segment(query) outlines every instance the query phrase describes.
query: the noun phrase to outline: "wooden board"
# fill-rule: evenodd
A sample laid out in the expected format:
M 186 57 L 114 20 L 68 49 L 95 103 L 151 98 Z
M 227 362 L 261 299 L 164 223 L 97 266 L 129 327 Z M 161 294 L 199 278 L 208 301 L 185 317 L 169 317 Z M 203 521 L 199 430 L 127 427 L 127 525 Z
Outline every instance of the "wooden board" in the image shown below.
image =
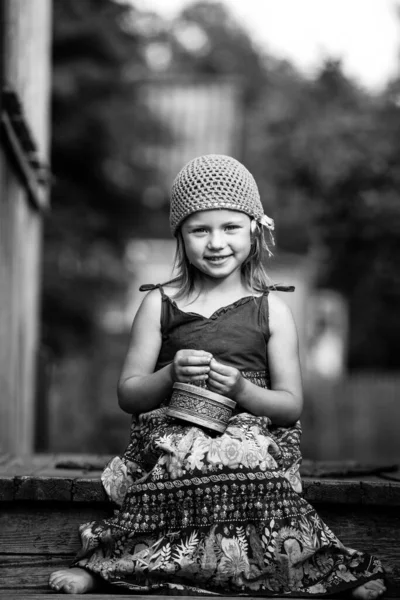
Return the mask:
M 12 137 L 3 135 L 0 156 L 0 238 L 1 242 L 0 261 L 0 328 L 2 339 L 0 350 L 0 379 L 1 383 L 0 406 L 0 437 L 4 451 L 27 453 L 32 452 L 34 445 L 34 433 L 35 379 L 38 343 L 38 318 L 40 294 L 42 219 L 33 202 L 29 202 L 33 197 L 29 179 L 21 176 L 24 171 L 14 167 L 19 164 L 15 152 L 10 151 L 11 145 L 6 146 L 4 142 Z M 23 106 L 23 112 L 42 161 L 48 157 L 49 126 L 49 101 L 51 68 L 50 44 L 52 11 L 50 0 L 12 0 L 7 2 L 2 0 L 2 78 L 16 88 Z
M 111 457 L 107 455 L 85 454 L 38 454 L 25 457 L 0 456 L 0 502 L 12 500 L 91 502 L 104 502 L 106 498 L 100 479 L 102 470 Z M 304 496 L 309 502 L 328 503 L 334 499 L 335 503 L 346 504 L 379 505 L 400 506 L 400 481 L 396 481 L 395 474 L 396 465 L 361 465 L 353 461 L 329 462 L 304 461 L 303 470 L 306 474 L 320 474 L 320 477 L 303 477 Z M 346 473 L 360 476 L 345 476 Z M 379 476 L 381 472 L 385 478 Z M 387 479 L 389 475 L 393 480 Z
M 32 457 L 28 460 L 8 458 L 0 460 L 0 554 L 0 598 L 4 589 L 23 592 L 29 587 L 33 591 L 49 592 L 56 597 L 47 587 L 48 575 L 55 569 L 68 566 L 79 547 L 78 527 L 83 523 L 108 517 L 112 514 L 114 507 L 106 498 L 100 482 L 101 467 L 106 461 L 105 457 L 72 455 L 43 455 Z M 400 597 L 400 483 L 379 480 L 376 476 L 364 474 L 362 479 L 304 478 L 304 496 L 315 508 L 325 522 L 345 545 L 379 556 L 388 572 L 391 582 L 388 597 Z
M 0 556 L 0 598 L 2 594 L 2 590 L 7 589 L 26 591 L 27 589 L 31 590 L 42 591 L 47 589 L 49 576 L 52 572 L 59 569 L 68 568 L 72 562 L 73 556 L 29 555 L 21 555 Z
M 0 514 L 0 564 L 5 565 L 0 573 L 0 580 L 12 588 L 21 576 L 21 568 L 28 580 L 23 582 L 23 588 L 30 579 L 39 588 L 46 586 L 49 573 L 60 564 L 68 565 L 79 548 L 78 526 L 82 523 L 107 517 L 110 513 L 107 507 L 101 508 L 97 505 L 42 505 L 41 509 L 21 503 L 17 505 L 11 505 L 8 510 Z M 349 510 L 346 506 L 326 505 L 315 506 L 321 517 L 345 545 L 374 554 L 380 557 L 393 583 L 400 587 L 400 545 L 398 541 L 400 529 L 400 513 L 397 509 L 377 507 L 372 511 L 366 505 Z
M 81 595 L 77 594 L 70 594 L 67 596 L 64 594 L 57 594 L 52 591 L 38 593 L 36 592 L 20 592 L 16 591 L 7 591 L 7 600 L 38 600 L 49 599 L 49 597 L 53 600 L 120 600 L 125 596 L 122 593 L 118 594 L 108 593 L 104 594 L 98 593 Z M 183 600 L 204 600 L 204 596 L 199 597 L 195 596 L 185 597 L 187 596 L 175 596 L 171 595 L 167 596 L 139 595 L 134 594 L 130 596 L 138 600 L 147 600 L 151 599 L 158 600 L 172 600 L 176 599 Z M 238 596 L 232 597 L 224 596 L 224 600 L 237 600 Z M 246 600 L 260 600 L 260 597 L 256 598 L 247 595 Z M 274 600 L 287 600 L 287 597 L 285 598 L 274 596 Z M 291 596 L 291 600 L 296 600 L 295 596 Z M 400 600 L 400 598 L 396 597 L 393 600 Z
M 8 505 L 6 509 L 0 510 L 0 554 L 53 554 L 60 555 L 64 554 L 73 555 L 79 548 L 78 526 L 86 522 L 105 518 L 111 514 L 110 510 L 97 506 L 77 506 L 71 511 L 68 505 L 58 505 L 54 506 L 44 505 L 37 508 L 32 505 L 25 506 L 21 503 Z

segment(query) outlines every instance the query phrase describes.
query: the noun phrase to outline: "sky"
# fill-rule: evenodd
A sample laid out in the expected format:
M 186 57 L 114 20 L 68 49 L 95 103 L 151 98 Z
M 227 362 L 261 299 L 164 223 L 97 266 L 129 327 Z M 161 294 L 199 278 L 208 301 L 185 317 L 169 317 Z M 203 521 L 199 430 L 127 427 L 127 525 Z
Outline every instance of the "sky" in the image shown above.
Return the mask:
M 287 58 L 306 74 L 312 75 L 315 70 L 324 58 L 331 57 L 341 59 L 346 74 L 371 91 L 380 91 L 391 78 L 398 74 L 400 62 L 400 19 L 397 15 L 397 6 L 400 6 L 400 0 L 221 0 L 235 14 L 250 33 L 255 43 L 263 49 L 279 57 Z M 189 0 L 137 0 L 133 3 L 141 7 L 158 12 L 166 18 L 173 18 L 185 5 L 190 4 Z

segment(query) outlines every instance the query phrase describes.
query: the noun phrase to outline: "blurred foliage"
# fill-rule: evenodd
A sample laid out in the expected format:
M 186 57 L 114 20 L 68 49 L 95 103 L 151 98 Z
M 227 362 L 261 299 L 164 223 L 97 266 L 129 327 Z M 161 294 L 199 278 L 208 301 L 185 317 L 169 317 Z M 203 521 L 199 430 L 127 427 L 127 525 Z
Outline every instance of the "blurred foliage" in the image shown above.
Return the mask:
M 232 75 L 240 78 L 243 86 L 245 106 L 257 98 L 261 88 L 266 79 L 266 71 L 263 64 L 262 57 L 253 44 L 249 35 L 239 22 L 235 19 L 223 4 L 200 1 L 192 4 L 181 12 L 171 30 L 173 57 L 173 70 L 190 72 L 200 75 Z M 190 45 L 190 40 L 196 39 L 197 32 L 197 45 Z
M 270 82 L 262 106 L 268 107 L 253 115 L 261 184 L 266 182 L 267 192 L 264 197 L 270 197 L 277 217 L 277 234 L 280 247 L 292 251 L 311 247 L 317 254 L 320 261 L 319 285 L 341 291 L 349 303 L 350 319 L 349 368 L 400 368 L 400 318 L 398 308 L 400 297 L 400 255 L 397 250 L 400 237 L 399 146 L 400 114 L 393 89 L 377 96 L 372 96 L 359 88 L 344 76 L 339 62 L 332 60 L 326 62 L 314 81 L 300 80 L 286 70 L 278 72 L 280 84 Z
M 142 146 L 156 134 L 160 140 L 164 131 L 141 101 L 138 82 L 149 73 L 143 54 L 144 39 L 140 32 L 125 27 L 125 19 L 132 16 L 134 9 L 108 0 L 54 0 L 53 35 L 52 145 L 51 158 L 55 181 L 52 192 L 52 208 L 45 221 L 42 326 L 44 344 L 58 354 L 74 349 L 76 345 L 89 343 L 96 324 L 97 308 L 126 282 L 126 275 L 121 258 L 127 238 L 139 230 L 143 218 L 142 193 L 154 175 L 142 157 Z
M 173 22 L 165 22 L 159 15 L 109 0 L 54 0 L 52 164 L 56 178 L 49 215 L 45 227 L 43 326 L 45 341 L 60 353 L 80 342 L 85 344 L 90 338 L 98 303 L 127 281 L 121 258 L 126 239 L 140 231 L 140 223 L 147 218 L 142 200 L 148 184 L 157 177 L 143 159 L 142 150 L 151 139 L 169 143 L 165 131 L 141 101 L 139 92 L 141 79 L 178 74 L 192 79 L 204 75 L 237 76 L 243 83 L 246 118 L 244 162 L 257 178 L 266 211 L 276 219 L 278 247 L 291 252 L 315 251 L 320 261 L 320 285 L 341 291 L 349 302 L 351 324 L 349 357 L 350 367 L 400 368 L 400 319 L 397 307 L 400 296 L 400 259 L 397 249 L 400 229 L 399 174 L 400 135 L 399 82 L 393 82 L 383 94 L 371 95 L 344 76 L 340 62 L 327 60 L 314 79 L 305 78 L 290 64 L 262 54 L 224 4 L 199 1 L 187 7 Z

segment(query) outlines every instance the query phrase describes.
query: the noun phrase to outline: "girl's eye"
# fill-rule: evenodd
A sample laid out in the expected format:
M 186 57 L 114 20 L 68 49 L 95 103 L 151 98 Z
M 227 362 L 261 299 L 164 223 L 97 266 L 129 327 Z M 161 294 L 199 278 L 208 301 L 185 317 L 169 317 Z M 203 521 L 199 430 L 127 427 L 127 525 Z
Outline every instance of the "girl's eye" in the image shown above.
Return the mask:
M 240 227 L 239 225 L 227 225 L 226 228 L 226 230 L 231 231 L 241 228 Z
M 206 231 L 206 229 L 202 227 L 199 227 L 194 229 L 193 228 L 192 233 L 205 233 Z

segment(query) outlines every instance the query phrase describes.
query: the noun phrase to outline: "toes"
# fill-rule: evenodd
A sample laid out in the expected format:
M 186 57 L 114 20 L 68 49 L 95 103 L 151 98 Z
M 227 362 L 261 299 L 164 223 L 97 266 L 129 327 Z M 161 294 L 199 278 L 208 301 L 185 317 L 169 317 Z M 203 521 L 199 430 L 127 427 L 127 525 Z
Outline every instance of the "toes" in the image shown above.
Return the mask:
M 62 575 L 63 571 L 56 571 L 52 573 L 51 574 L 49 577 L 49 583 L 51 584 L 58 578 Z
M 54 576 L 49 582 L 50 587 L 58 591 L 61 590 L 68 580 L 68 575 L 63 572 L 59 572 L 59 574 Z
M 72 569 L 56 571 L 52 573 L 49 578 L 49 586 L 56 591 L 61 591 L 68 594 L 82 594 L 95 588 L 95 578 L 88 572 L 79 568 L 70 568 Z
M 364 584 L 354 589 L 352 593 L 353 598 L 357 600 L 377 600 L 383 594 L 386 589 L 383 580 L 370 580 Z
M 383 580 L 378 579 L 380 580 L 372 580 L 366 583 L 365 586 L 368 590 L 376 592 L 381 595 L 386 589 Z
M 59 578 L 54 578 L 50 580 L 49 581 L 50 588 L 51 587 L 55 589 L 58 589 Z
M 54 589 L 58 591 L 61 589 L 63 582 L 63 581 L 58 579 L 49 584 Z
M 364 586 L 365 592 L 365 597 L 369 599 L 370 600 L 375 600 L 379 595 L 379 594 L 378 590 L 373 589 L 366 586 Z
M 71 594 L 77 594 L 82 593 L 78 586 L 74 585 L 73 583 L 69 583 L 63 587 L 63 591 L 66 593 Z
M 52 581 L 66 575 L 67 571 L 64 569 L 65 570 L 61 570 L 53 572 L 50 574 L 49 581 Z

